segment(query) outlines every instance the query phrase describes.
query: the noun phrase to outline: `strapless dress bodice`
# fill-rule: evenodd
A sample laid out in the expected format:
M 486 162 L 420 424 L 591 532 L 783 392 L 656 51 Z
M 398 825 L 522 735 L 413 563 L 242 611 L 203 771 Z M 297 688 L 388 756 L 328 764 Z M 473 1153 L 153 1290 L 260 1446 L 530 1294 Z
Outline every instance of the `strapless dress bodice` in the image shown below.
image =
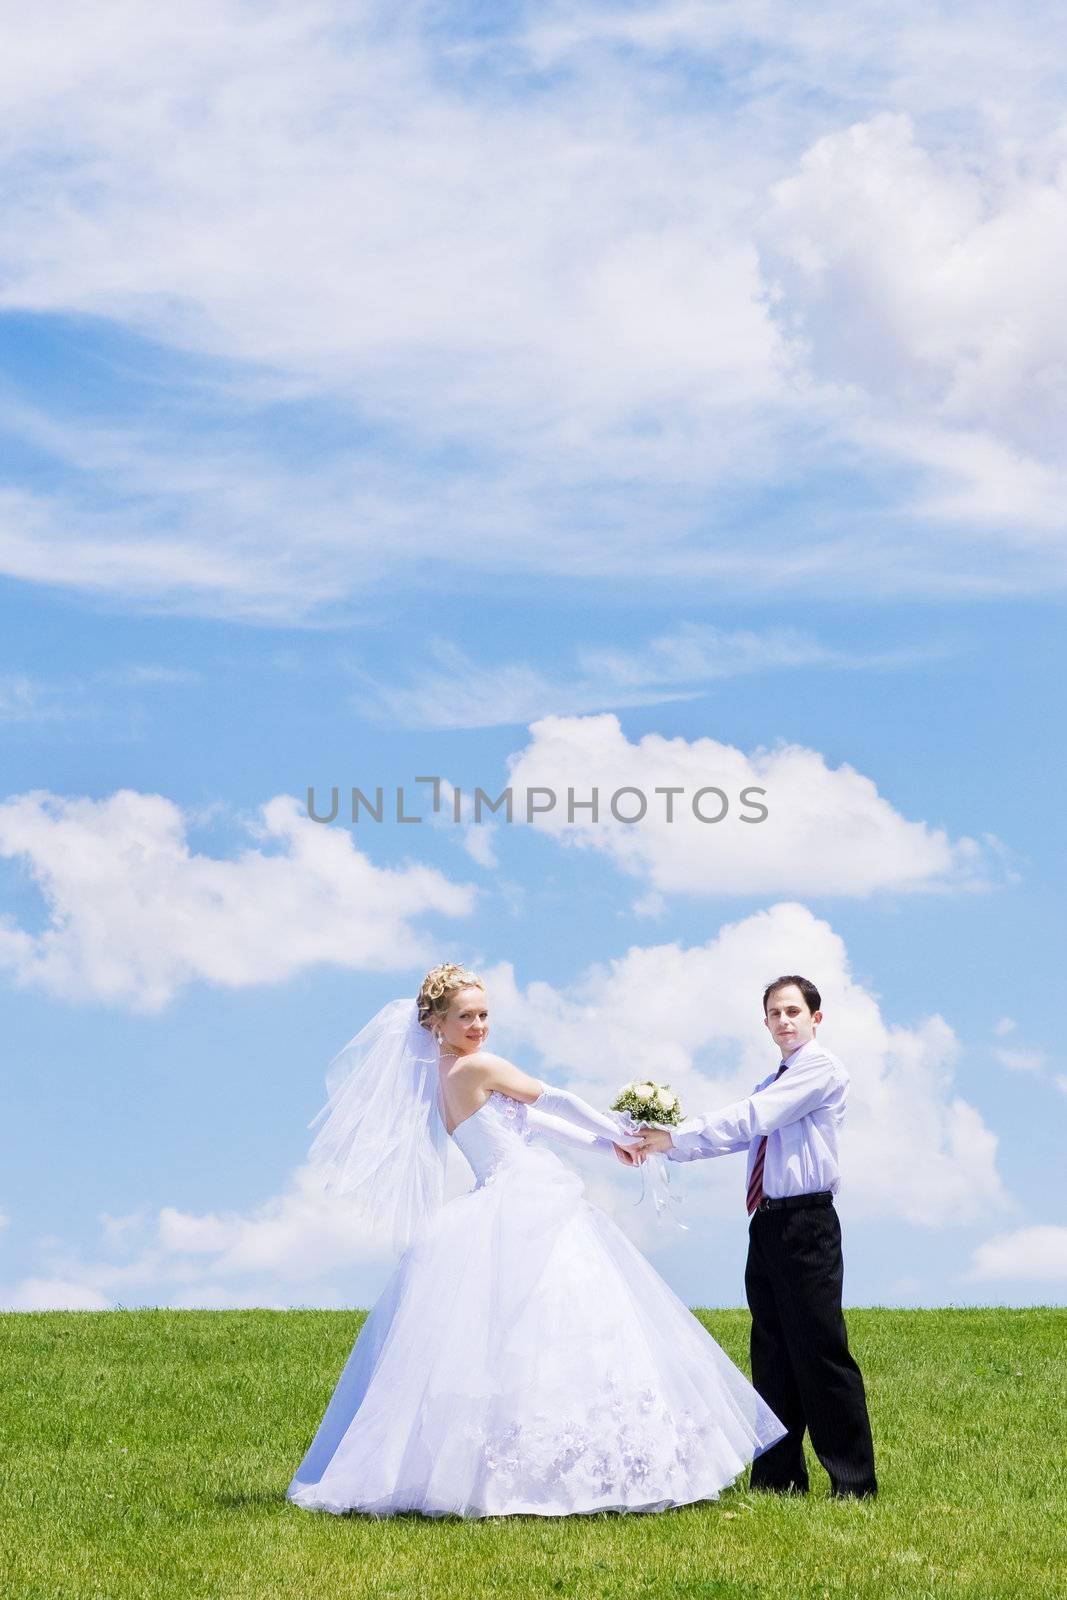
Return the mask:
M 483 1106 L 466 1118 L 454 1129 L 452 1137 L 469 1163 L 479 1187 L 489 1180 L 502 1161 L 516 1157 L 528 1147 L 530 1138 L 526 1105 L 498 1091 L 493 1091 Z

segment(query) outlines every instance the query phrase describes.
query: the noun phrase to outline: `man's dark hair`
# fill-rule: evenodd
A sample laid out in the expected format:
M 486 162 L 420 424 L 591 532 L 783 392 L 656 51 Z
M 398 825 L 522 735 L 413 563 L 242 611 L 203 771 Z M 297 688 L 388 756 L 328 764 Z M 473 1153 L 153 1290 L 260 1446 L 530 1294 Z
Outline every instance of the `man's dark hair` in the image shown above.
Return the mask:
M 763 997 L 763 1008 L 766 1017 L 769 997 L 786 986 L 794 985 L 800 990 L 811 1014 L 821 1009 L 821 996 L 815 985 L 809 980 L 799 975 L 781 975 L 766 987 Z

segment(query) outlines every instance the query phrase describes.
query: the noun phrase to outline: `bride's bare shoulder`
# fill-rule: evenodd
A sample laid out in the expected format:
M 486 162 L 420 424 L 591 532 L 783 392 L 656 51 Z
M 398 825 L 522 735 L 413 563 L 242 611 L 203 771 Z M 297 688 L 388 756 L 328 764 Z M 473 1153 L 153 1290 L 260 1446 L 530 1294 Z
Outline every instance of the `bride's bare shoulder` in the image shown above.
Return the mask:
M 509 1092 L 527 1086 L 527 1076 L 505 1058 L 492 1052 L 481 1050 L 457 1059 L 449 1071 L 449 1078 L 453 1083 L 476 1085 L 489 1090 L 499 1088 Z
M 491 1076 L 512 1065 L 504 1058 L 491 1052 L 480 1050 L 458 1059 L 452 1070 L 465 1076 L 480 1077 Z
M 472 1075 L 477 1074 L 477 1080 L 484 1089 L 498 1090 L 525 1103 L 531 1103 L 539 1097 L 543 1088 L 541 1081 L 531 1076 L 506 1058 L 487 1051 L 480 1051 L 466 1059 L 470 1065 L 468 1069 Z

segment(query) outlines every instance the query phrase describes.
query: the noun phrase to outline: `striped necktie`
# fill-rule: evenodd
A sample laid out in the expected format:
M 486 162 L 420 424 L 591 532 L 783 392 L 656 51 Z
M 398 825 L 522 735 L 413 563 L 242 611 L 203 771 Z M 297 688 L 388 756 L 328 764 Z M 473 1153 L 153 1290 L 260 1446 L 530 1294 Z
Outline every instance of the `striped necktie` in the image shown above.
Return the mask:
M 747 1192 L 747 1210 L 750 1217 L 764 1197 L 763 1178 L 767 1141 L 767 1136 L 763 1135 L 760 1140 Z M 786 1069 L 787 1063 L 783 1061 L 780 1065 L 774 1081 L 778 1079 Z

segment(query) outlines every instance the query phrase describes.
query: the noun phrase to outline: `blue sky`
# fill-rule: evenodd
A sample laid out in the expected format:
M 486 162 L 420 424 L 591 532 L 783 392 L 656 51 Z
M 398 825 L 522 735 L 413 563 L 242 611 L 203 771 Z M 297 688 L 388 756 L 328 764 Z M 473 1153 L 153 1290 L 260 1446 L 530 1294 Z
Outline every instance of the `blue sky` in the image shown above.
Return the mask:
M 782 966 L 809 970 L 827 995 L 825 1035 L 854 1075 L 842 1197 L 851 1303 L 1048 1302 L 1064 1294 L 1067 1218 L 1058 1190 L 1067 1078 L 1057 1025 L 1062 975 L 1063 406 L 1067 345 L 1056 302 L 1067 233 L 1056 59 L 1040 7 L 998 16 L 900 5 L 859 36 L 841 8 L 591 7 L 382 12 L 199 5 L 172 19 L 107 6 L 99 32 L 70 9 L 68 51 L 31 25 L 8 74 L 13 139 L 4 174 L 0 532 L 0 959 L 7 1071 L 0 1289 L 5 1306 L 365 1304 L 387 1272 L 387 1255 L 310 1189 L 302 1162 L 328 1059 L 384 1000 L 414 990 L 426 965 L 459 957 L 489 974 L 498 1048 L 603 1102 L 639 1067 L 677 1082 L 690 1108 L 740 1094 L 767 1066 L 758 991 Z M 767 825 L 454 826 L 449 821 L 316 826 L 303 813 L 307 785 L 416 790 L 422 772 L 497 792 L 505 784 L 768 787 Z M 657 1230 L 624 1173 L 586 1168 L 589 1186 L 691 1302 L 738 1304 L 745 1234 L 738 1163 L 721 1160 L 680 1174 L 690 1233 Z

